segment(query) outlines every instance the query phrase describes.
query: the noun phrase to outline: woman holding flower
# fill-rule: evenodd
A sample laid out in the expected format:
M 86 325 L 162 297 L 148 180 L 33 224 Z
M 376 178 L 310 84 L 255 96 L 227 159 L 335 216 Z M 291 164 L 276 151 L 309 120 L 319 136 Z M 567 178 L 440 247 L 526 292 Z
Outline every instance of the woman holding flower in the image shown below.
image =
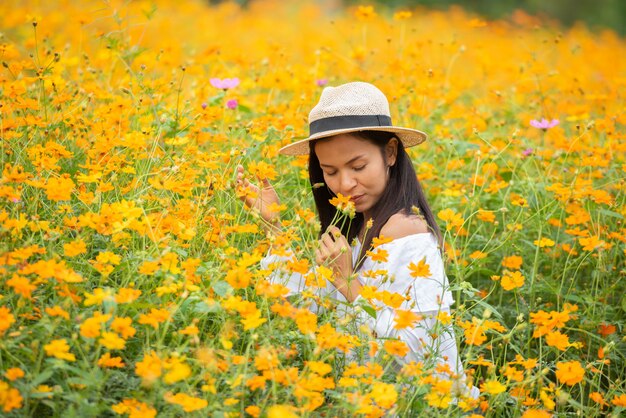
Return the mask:
M 443 324 L 453 300 L 449 290 L 440 251 L 442 237 L 405 148 L 422 143 L 426 138 L 424 132 L 392 125 L 387 99 L 379 89 L 368 83 L 354 82 L 335 87 L 325 87 L 318 103 L 309 114 L 310 134 L 309 138 L 284 146 L 279 152 L 289 155 L 309 154 L 309 175 L 322 232 L 315 253 L 315 262 L 332 270 L 329 282 L 320 292 L 354 307 L 374 302 L 376 314 L 372 316 L 357 307 L 355 314 L 378 338 L 398 338 L 410 348 L 403 361 L 430 359 L 449 366 L 450 375 L 463 375 L 452 330 Z M 237 182 L 239 187 L 250 188 L 257 197 L 242 197 L 246 204 L 259 210 L 262 218 L 271 225 L 279 225 L 277 215 L 269 209 L 279 203 L 278 195 L 266 179 L 260 189 L 245 179 L 243 167 L 238 167 Z M 288 287 L 292 295 L 305 290 L 305 278 L 299 273 L 282 275 L 275 274 L 271 279 Z M 281 259 L 270 253 L 262 262 L 265 267 Z M 349 214 L 352 219 L 348 222 L 342 214 Z

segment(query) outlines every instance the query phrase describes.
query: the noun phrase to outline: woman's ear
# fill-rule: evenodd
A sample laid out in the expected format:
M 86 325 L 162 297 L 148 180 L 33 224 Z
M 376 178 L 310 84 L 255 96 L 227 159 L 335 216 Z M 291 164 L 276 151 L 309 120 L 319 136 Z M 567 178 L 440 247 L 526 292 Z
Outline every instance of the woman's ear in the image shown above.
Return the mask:
M 392 166 L 395 165 L 396 160 L 397 156 L 398 146 L 398 138 L 394 137 L 390 139 L 385 148 L 387 163 L 388 166 Z

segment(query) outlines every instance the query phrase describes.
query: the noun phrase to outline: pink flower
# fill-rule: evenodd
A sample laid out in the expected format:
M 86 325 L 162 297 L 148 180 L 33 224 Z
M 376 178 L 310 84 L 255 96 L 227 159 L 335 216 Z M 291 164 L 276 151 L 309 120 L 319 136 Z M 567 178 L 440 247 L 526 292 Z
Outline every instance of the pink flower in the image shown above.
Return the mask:
M 530 125 L 536 128 L 546 130 L 554 127 L 558 125 L 560 120 L 556 119 L 552 119 L 551 122 L 544 118 L 543 117 L 541 121 L 535 120 L 534 119 L 530 121 Z
M 532 154 L 533 154 L 533 149 L 531 148 L 527 148 L 526 150 L 522 151 L 522 153 L 524 156 L 528 156 Z
M 226 106 L 230 109 L 236 109 L 238 105 L 238 101 L 236 99 L 232 99 L 227 101 Z
M 210 80 L 210 84 L 214 87 L 225 90 L 233 88 L 239 85 L 240 81 L 238 78 L 227 78 L 223 79 L 215 78 L 211 78 Z
M 321 86 L 320 87 L 325 85 L 329 82 L 328 81 L 327 79 L 320 79 L 316 80 L 316 82 L 317 86 Z

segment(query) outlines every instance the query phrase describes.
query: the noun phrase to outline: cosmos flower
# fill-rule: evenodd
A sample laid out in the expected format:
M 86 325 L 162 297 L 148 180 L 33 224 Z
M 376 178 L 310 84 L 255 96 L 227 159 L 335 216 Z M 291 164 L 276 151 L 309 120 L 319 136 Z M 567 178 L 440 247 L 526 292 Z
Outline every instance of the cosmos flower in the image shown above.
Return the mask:
M 556 126 L 560 123 L 558 119 L 553 119 L 549 121 L 543 117 L 540 121 L 534 119 L 530 121 L 530 125 L 536 128 L 546 130 L 552 128 Z
M 210 84 L 214 87 L 220 89 L 228 90 L 236 87 L 240 84 L 240 80 L 237 78 L 227 78 L 223 79 L 217 78 L 211 78 L 210 80 Z

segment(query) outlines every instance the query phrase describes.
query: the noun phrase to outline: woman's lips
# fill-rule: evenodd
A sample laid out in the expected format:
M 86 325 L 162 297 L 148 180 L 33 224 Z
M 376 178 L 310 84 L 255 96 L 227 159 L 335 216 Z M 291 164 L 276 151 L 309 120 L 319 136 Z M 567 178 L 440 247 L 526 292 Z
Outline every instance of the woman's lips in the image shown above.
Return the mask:
M 351 199 L 355 204 L 359 202 L 362 198 L 365 195 L 356 195 L 358 196 L 353 196 Z

